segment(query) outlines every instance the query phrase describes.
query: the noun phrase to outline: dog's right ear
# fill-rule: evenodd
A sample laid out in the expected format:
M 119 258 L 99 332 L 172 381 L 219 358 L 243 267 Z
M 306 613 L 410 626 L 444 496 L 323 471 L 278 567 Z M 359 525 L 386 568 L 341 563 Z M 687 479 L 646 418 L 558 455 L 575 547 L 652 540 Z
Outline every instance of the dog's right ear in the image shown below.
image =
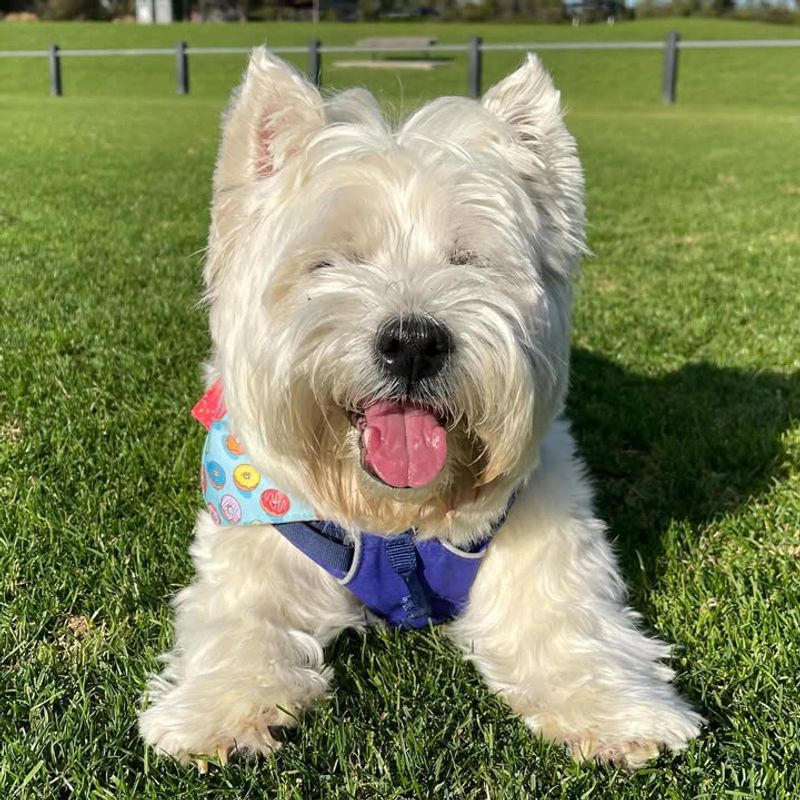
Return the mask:
M 272 54 L 264 46 L 253 49 L 245 76 L 226 113 L 223 124 L 223 136 L 215 173 L 214 186 L 216 191 L 224 191 L 266 178 L 278 172 L 291 155 L 299 151 L 305 139 L 323 125 L 322 99 L 316 88 L 294 68 Z

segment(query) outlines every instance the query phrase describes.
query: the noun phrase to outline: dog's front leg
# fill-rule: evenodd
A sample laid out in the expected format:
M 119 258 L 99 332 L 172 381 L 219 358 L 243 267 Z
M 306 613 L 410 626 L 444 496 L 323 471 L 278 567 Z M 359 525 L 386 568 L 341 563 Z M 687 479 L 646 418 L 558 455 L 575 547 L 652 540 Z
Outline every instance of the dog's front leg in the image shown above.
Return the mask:
M 323 646 L 345 627 L 363 625 L 363 612 L 352 595 L 271 527 L 217 527 L 205 512 L 199 518 L 192 550 L 198 577 L 176 597 L 175 644 L 161 676 L 152 678 L 149 694 L 150 707 L 140 715 L 140 733 L 150 745 L 183 761 L 193 756 L 217 755 L 224 761 L 231 750 L 263 754 L 277 747 L 273 729 L 294 724 L 298 714 L 326 693 L 331 671 L 323 665 Z
M 624 588 L 602 524 L 593 516 L 590 491 L 565 423 L 557 423 L 543 445 L 540 464 L 487 551 L 464 614 L 450 627 L 454 637 L 490 685 L 532 729 L 548 739 L 566 744 L 575 757 L 609 760 L 636 767 L 663 749 L 678 751 L 698 733 L 702 720 L 671 687 L 672 671 L 662 663 L 669 647 L 637 630 L 637 615 L 624 607 Z

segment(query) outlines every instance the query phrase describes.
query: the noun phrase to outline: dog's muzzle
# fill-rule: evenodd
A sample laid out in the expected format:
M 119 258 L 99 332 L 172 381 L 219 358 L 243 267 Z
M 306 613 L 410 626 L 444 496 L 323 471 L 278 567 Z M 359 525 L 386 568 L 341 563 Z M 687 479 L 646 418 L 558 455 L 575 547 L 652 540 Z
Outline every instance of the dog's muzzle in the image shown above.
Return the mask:
M 396 488 L 418 488 L 433 482 L 443 470 L 447 457 L 447 433 L 441 417 L 433 407 L 421 399 L 425 396 L 428 382 L 435 378 L 445 369 L 453 351 L 452 337 L 445 327 L 430 317 L 411 315 L 387 319 L 377 332 L 374 343 L 376 360 L 381 370 L 395 384 L 391 399 L 368 402 L 357 412 L 351 414 L 351 422 L 360 433 L 361 465 L 370 475 L 386 485 Z

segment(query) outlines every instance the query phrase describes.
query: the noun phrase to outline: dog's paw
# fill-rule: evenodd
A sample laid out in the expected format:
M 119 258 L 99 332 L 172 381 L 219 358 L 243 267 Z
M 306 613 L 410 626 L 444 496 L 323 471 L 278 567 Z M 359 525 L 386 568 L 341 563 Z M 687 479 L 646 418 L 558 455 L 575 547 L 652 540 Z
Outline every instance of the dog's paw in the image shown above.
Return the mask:
M 171 756 L 182 763 L 195 762 L 201 774 L 207 772 L 209 761 L 224 766 L 232 756 L 266 756 L 280 748 L 281 742 L 277 736 L 279 729 L 295 725 L 295 718 L 277 707 L 261 710 L 255 714 L 235 717 L 228 714 L 216 719 L 207 711 L 204 715 L 200 709 L 195 716 L 188 708 L 176 709 L 169 702 L 153 705 L 139 716 L 139 730 L 145 742 L 159 753 Z
M 637 769 L 663 752 L 678 753 L 685 749 L 691 740 L 698 736 L 704 721 L 700 715 L 684 707 L 682 702 L 679 707 L 670 709 L 645 721 L 644 715 L 629 711 L 629 726 L 610 725 L 608 730 L 558 737 L 564 744 L 572 758 L 578 761 L 593 761 L 601 763 L 610 763 L 630 769 Z
M 591 736 L 566 739 L 564 743 L 568 753 L 572 759 L 579 762 L 586 761 L 612 764 L 630 769 L 637 769 L 649 761 L 659 756 L 664 747 L 659 741 L 639 741 L 635 740 L 614 742 L 603 741 Z

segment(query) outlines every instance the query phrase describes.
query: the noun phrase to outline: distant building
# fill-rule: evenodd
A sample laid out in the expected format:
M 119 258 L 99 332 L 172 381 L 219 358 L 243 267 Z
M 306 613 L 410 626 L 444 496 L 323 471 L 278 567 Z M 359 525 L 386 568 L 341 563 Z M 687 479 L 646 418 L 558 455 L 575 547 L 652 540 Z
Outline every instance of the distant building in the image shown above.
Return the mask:
M 173 9 L 172 0 L 136 0 L 136 19 L 138 23 L 147 24 L 151 24 L 156 23 L 161 24 L 173 22 Z

